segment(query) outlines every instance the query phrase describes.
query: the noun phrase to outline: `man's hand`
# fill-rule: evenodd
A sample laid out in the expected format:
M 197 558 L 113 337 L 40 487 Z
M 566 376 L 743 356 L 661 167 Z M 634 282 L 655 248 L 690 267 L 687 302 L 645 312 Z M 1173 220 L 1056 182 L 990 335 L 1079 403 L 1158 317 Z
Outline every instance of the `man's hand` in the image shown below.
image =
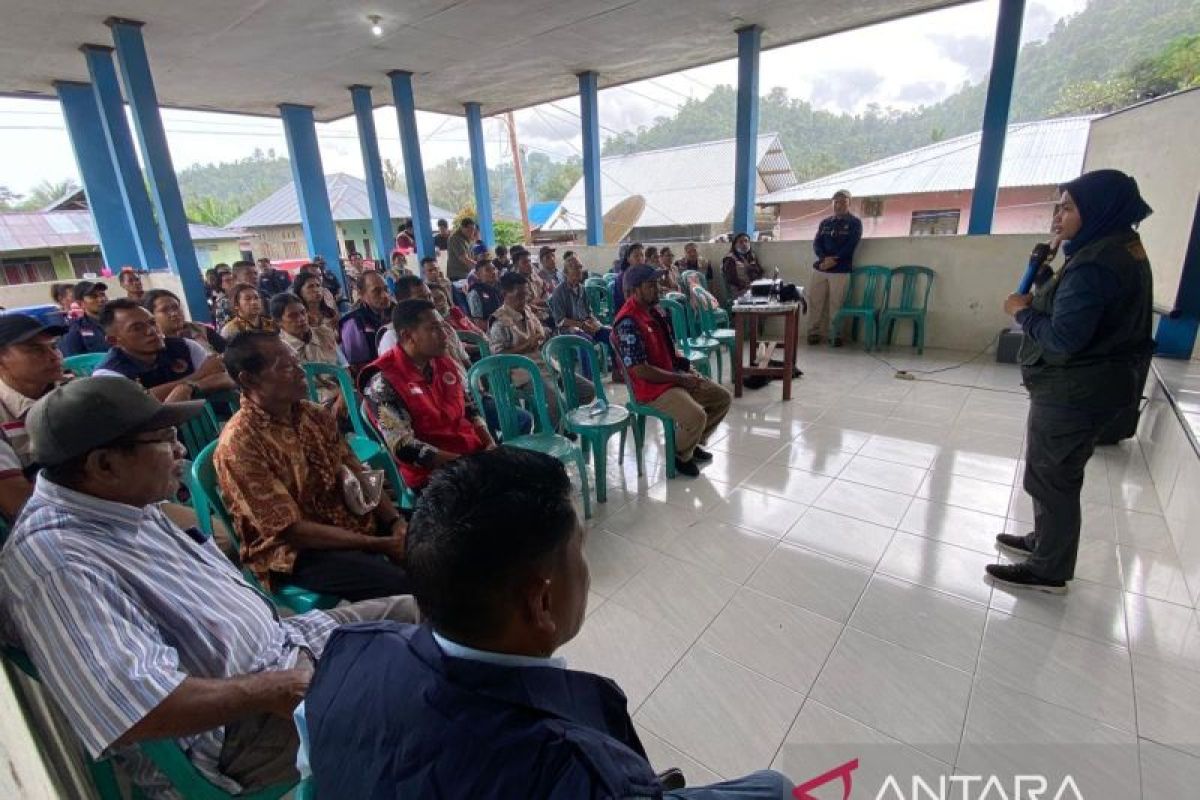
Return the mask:
M 263 672 L 257 676 L 264 684 L 266 709 L 269 713 L 289 720 L 295 708 L 303 700 L 312 677 L 312 671 L 307 669 L 289 669 L 285 670 Z
M 193 378 L 197 380 L 214 375 L 223 375 L 227 374 L 224 367 L 222 357 L 215 354 L 208 357 L 193 374 Z
M 693 391 L 699 388 L 701 384 L 701 378 L 696 374 L 692 372 L 688 372 L 680 374 L 680 386 L 688 391 Z
M 382 539 L 379 549 L 389 560 L 398 565 L 403 563 L 406 547 L 407 521 L 401 516 L 395 520 L 392 524 L 389 536 Z
M 1014 316 L 1021 310 L 1030 307 L 1032 300 L 1032 294 L 1010 294 L 1006 299 L 1004 305 L 1004 312 L 1010 316 Z

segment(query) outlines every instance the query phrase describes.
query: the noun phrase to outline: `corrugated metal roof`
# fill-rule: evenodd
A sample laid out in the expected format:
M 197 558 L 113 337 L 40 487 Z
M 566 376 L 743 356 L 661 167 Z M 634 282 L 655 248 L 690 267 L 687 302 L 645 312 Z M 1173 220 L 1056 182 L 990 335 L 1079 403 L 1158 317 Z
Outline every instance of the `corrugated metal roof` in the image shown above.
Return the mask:
M 635 226 L 648 227 L 722 223 L 730 214 L 733 204 L 736 139 L 729 139 L 602 158 L 600 164 L 602 179 L 602 204 L 605 212 L 632 195 L 643 195 L 647 206 Z M 776 133 L 759 135 L 757 144 L 759 188 L 773 191 L 795 184 L 796 179 Z M 583 230 L 586 226 L 583 182 L 581 177 L 568 193 L 545 230 Z
M 87 211 L 58 211 L 54 212 L 0 212 L 0 252 L 49 249 L 85 246 L 99 246 L 91 213 Z M 240 231 L 193 224 L 189 226 L 193 241 L 236 240 L 245 235 Z
M 293 181 L 288 183 L 231 222 L 231 227 L 248 228 L 302 224 L 298 198 Z M 368 220 L 372 219 L 366 183 L 361 179 L 342 173 L 334 173 L 325 177 L 334 222 Z M 393 219 L 412 217 L 407 196 L 388 189 L 387 196 L 389 211 Z M 432 219 L 443 218 L 452 219 L 456 213 L 431 205 L 429 209 Z
M 888 157 L 779 191 L 760 196 L 757 203 L 766 204 L 811 200 L 827 200 L 838 189 L 846 189 L 856 196 L 883 196 L 973 189 L 982 133 L 975 132 Z M 1012 124 L 1008 126 L 1000 178 L 1000 187 L 1015 187 L 1056 185 L 1078 176 L 1082 170 L 1092 115 Z

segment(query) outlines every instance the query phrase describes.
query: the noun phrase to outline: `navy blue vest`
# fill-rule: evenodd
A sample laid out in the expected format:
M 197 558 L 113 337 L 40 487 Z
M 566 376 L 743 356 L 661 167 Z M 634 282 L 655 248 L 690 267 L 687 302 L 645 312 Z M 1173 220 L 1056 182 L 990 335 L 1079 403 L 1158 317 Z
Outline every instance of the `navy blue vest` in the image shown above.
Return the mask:
M 159 352 L 154 363 L 148 366 L 132 357 L 122 349 L 117 347 L 110 348 L 106 358 L 95 368 L 114 371 L 138 382 L 145 388 L 149 389 L 167 383 L 180 380 L 193 373 L 190 349 L 183 338 L 166 337 L 164 349 Z
M 486 284 L 481 281 L 477 281 L 470 290 L 480 296 L 484 319 L 489 319 L 494 312 L 503 304 L 503 295 L 500 289 L 496 286 Z
M 427 627 L 388 622 L 347 625 L 336 629 L 324 650 L 305 701 L 316 796 L 379 800 L 402 798 L 481 800 L 523 798 L 592 798 L 661 797 L 662 791 L 628 715 L 625 696 L 611 680 L 587 673 L 549 667 L 510 667 L 445 656 Z

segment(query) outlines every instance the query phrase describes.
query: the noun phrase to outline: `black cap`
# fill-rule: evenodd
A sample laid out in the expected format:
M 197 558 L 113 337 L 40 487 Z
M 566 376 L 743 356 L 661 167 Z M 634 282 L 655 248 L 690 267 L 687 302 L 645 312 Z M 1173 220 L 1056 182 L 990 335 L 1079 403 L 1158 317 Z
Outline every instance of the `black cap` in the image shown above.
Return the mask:
M 87 280 L 81 280 L 73 287 L 73 296 L 77 301 L 97 291 L 102 291 L 107 292 L 108 288 L 106 284 L 102 282 Z
M 33 317 L 23 314 L 13 313 L 0 316 L 0 347 L 21 343 L 41 334 L 60 336 L 67 332 L 67 328 L 59 325 L 48 325 Z
M 522 245 L 517 244 L 510 248 L 509 252 L 509 256 L 514 260 L 524 256 L 530 255 L 529 251 Z
M 539 259 L 544 256 L 548 254 L 552 254 L 556 252 L 556 248 L 548 245 L 545 245 L 540 248 L 539 253 Z

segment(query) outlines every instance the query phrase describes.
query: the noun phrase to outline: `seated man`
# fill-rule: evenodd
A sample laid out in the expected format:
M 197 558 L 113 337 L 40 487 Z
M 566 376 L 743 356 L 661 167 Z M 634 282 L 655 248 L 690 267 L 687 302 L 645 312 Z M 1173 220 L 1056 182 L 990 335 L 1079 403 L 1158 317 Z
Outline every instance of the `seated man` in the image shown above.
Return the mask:
M 478 326 L 485 329 L 489 326 L 491 317 L 503 302 L 503 296 L 499 284 L 498 271 L 492 262 L 480 264 L 476 269 L 478 279 L 472 285 L 467 295 L 471 320 Z
M 517 372 L 517 392 L 526 400 L 532 400 L 531 379 L 542 379 L 552 426 L 559 428 L 560 414 L 555 376 L 542 358 L 541 348 L 547 338 L 545 330 L 535 314 L 527 305 L 527 278 L 514 270 L 506 274 L 500 282 L 504 303 L 493 315 L 489 335 L 489 342 L 493 354 L 507 353 L 526 356 L 534 361 L 539 370 L 539 375 L 531 377 Z M 589 403 L 596 398 L 592 382 L 572 373 L 580 403 Z
M 363 514 L 352 509 L 346 496 L 345 479 L 360 474 L 363 468 L 346 443 L 332 414 L 307 400 L 305 375 L 295 355 L 274 333 L 254 332 L 240 334 L 230 341 L 224 357 L 226 368 L 242 390 L 241 408 L 224 427 L 213 459 L 217 475 L 241 548 L 241 559 L 269 589 L 285 582 L 352 601 L 406 593 L 408 581 L 402 567 L 406 522 L 384 493 L 374 509 Z
M 614 347 L 626 370 L 630 391 L 637 401 L 665 412 L 674 419 L 676 456 L 675 467 L 682 474 L 694 478 L 700 473 L 695 461 L 708 461 L 713 457 L 700 446 L 725 417 L 732 400 L 730 393 L 722 387 L 692 371 L 688 360 L 677 355 L 670 322 L 658 308 L 660 271 L 648 265 L 630 266 L 624 273 L 623 287 L 626 300 L 614 322 Z
M 220 356 L 210 354 L 192 339 L 163 336 L 153 315 L 141 305 L 126 297 L 106 303 L 101 320 L 112 348 L 93 372 L 93 376 L 126 377 L 137 382 L 158 399 L 170 402 L 200 398 L 215 392 L 236 390 L 236 386 L 225 371 Z
M 475 266 L 466 277 L 466 284 L 468 291 L 478 281 L 480 267 L 488 263 L 495 263 L 491 252 L 486 245 L 481 242 L 475 245 L 472 250 L 472 256 L 475 260 Z
M 329 327 L 321 325 L 314 327 L 310 325 L 306 307 L 299 297 L 289 292 L 282 292 L 272 297 L 269 306 L 271 318 L 278 324 L 281 340 L 288 346 L 301 363 L 312 362 L 336 366 L 345 365 L 345 360 L 338 347 L 334 331 Z M 339 403 L 342 397 L 339 383 L 333 376 L 318 376 L 317 385 L 317 395 L 320 403 L 328 407 Z
M 504 447 L 455 460 L 434 475 L 413 516 L 408 562 L 425 625 L 381 623 L 343 627 L 331 636 L 296 722 L 305 729 L 317 797 L 374 798 L 437 797 L 441 800 L 476 798 L 662 798 L 664 790 L 635 731 L 623 693 L 611 679 L 570 668 L 553 653 L 576 636 L 584 621 L 591 575 L 584 554 L 585 531 L 573 509 L 571 484 L 561 463 L 546 454 Z M 666 798 L 781 800 L 791 797 L 792 785 L 779 773 L 763 771 L 714 786 L 666 791 Z
M 184 454 L 173 429 L 201 412 L 199 401 L 162 405 L 130 381 L 84 377 L 55 390 L 37 402 L 27 416 L 33 460 L 44 466 L 25 511 L 0 554 L 0 640 L 24 650 L 91 759 L 115 755 L 150 798 L 178 797 L 134 744 L 173 737 L 201 774 L 231 794 L 297 778 L 294 766 L 298 743 L 289 716 L 306 689 L 313 663 L 336 624 L 367 619 L 415 620 L 412 598 L 393 598 L 281 619 L 269 600 L 247 583 L 211 539 L 172 524 L 159 505 L 177 492 Z
M 484 419 L 467 394 L 462 366 L 448 355 L 448 342 L 451 336 L 432 303 L 425 299 L 405 299 L 393 309 L 392 325 L 399 342 L 366 368 L 377 372 L 368 379 L 364 393 L 369 414 L 398 465 L 408 487 L 418 491 L 427 484 L 432 471 L 458 457 L 495 446 Z
M 358 301 L 351 312 L 343 316 L 339 324 L 342 350 L 347 360 L 357 370 L 379 357 L 377 347 L 379 332 L 389 321 L 393 302 L 383 275 L 374 271 L 368 271 L 361 275 L 356 284 L 358 296 Z
M 26 416 L 36 401 L 48 393 L 63 380 L 63 357 L 57 348 L 58 337 L 67 332 L 63 326 L 45 325 L 35 318 L 20 314 L 0 315 L 0 517 L 12 524 L 33 491 L 33 480 L 37 468 L 32 460 L 26 426 Z
M 107 287 L 105 283 L 86 280 L 82 280 L 74 285 L 73 294 L 76 302 L 80 304 L 83 314 L 71 320 L 67 332 L 58 342 L 59 349 L 66 357 L 88 353 L 104 353 L 110 348 L 99 318 L 107 301 Z
M 610 348 L 610 339 L 611 329 L 602 325 L 598 319 L 592 314 L 584 287 L 584 273 L 582 263 L 573 255 L 565 261 L 563 280 L 550 297 L 549 305 L 558 332 L 583 336 L 601 344 L 606 348 Z

